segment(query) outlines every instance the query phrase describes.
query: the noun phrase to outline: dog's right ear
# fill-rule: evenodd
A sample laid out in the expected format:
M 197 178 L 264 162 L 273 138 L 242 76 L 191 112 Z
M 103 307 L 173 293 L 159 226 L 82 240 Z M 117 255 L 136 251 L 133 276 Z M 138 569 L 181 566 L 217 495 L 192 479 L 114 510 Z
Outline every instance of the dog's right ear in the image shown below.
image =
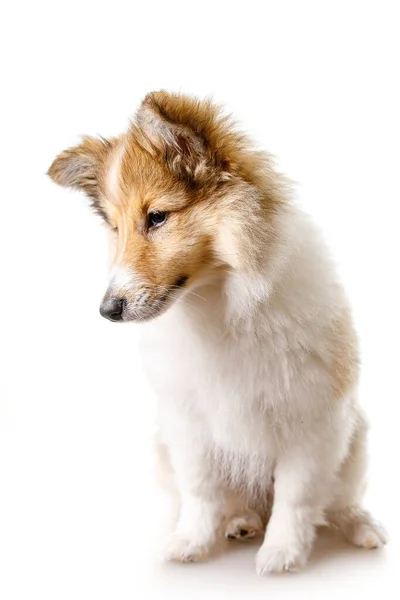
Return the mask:
M 54 182 L 62 186 L 69 187 L 82 190 L 91 198 L 97 199 L 100 191 L 100 179 L 101 171 L 108 153 L 113 145 L 110 142 L 101 138 L 84 137 L 80 145 L 68 149 L 59 154 L 52 163 L 47 173 Z
M 100 138 L 84 137 L 81 143 L 77 146 L 68 149 L 59 154 L 54 160 L 47 173 L 54 182 L 62 186 L 78 189 L 84 191 L 91 200 L 94 209 L 107 220 L 107 216 L 103 206 L 102 197 L 102 173 L 107 157 L 113 146 L 113 142 Z

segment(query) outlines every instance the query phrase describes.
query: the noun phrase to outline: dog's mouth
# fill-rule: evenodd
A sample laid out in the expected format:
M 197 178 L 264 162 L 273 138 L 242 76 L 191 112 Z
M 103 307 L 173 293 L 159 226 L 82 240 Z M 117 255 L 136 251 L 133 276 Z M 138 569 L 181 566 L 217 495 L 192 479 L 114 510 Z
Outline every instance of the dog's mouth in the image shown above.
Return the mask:
M 188 280 L 188 276 L 181 276 L 175 283 L 167 288 L 160 296 L 156 297 L 151 301 L 141 306 L 137 306 L 135 302 L 131 308 L 128 303 L 125 320 L 128 321 L 149 321 L 165 313 L 170 306 L 174 303 L 179 293 L 185 286 Z
M 177 279 L 175 283 L 165 288 L 160 286 L 148 287 L 143 288 L 140 293 L 136 294 L 135 298 L 131 300 L 128 293 L 126 296 L 115 294 L 111 291 L 107 292 L 100 307 L 100 314 L 104 317 L 114 322 L 126 322 L 133 321 L 142 322 L 151 320 L 164 313 L 176 300 L 179 293 L 187 284 L 189 276 L 182 276 Z

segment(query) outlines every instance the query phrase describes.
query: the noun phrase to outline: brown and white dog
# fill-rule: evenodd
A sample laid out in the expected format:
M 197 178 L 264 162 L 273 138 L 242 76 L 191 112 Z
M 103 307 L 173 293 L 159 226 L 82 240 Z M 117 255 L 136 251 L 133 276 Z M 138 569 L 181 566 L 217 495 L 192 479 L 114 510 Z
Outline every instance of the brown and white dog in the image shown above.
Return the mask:
M 114 233 L 115 255 L 109 286 L 99 311 L 111 321 L 157 321 L 146 327 L 144 355 L 150 379 L 159 397 L 160 448 L 173 475 L 180 498 L 180 511 L 175 530 L 167 539 L 163 553 L 168 560 L 190 561 L 206 557 L 224 535 L 229 538 L 251 537 L 267 525 L 266 534 L 256 560 L 258 573 L 293 570 L 305 564 L 311 550 L 317 525 L 327 523 L 339 527 L 350 542 L 369 549 L 384 546 L 387 535 L 362 506 L 366 466 L 366 423 L 357 401 L 358 350 L 349 307 L 330 258 L 314 226 L 290 200 L 290 185 L 275 171 L 269 154 L 253 150 L 251 143 L 214 104 L 162 91 L 147 95 L 126 134 L 110 140 L 85 138 L 80 145 L 58 155 L 48 173 L 58 184 L 84 190 Z M 268 524 L 268 499 L 273 486 L 274 500 Z

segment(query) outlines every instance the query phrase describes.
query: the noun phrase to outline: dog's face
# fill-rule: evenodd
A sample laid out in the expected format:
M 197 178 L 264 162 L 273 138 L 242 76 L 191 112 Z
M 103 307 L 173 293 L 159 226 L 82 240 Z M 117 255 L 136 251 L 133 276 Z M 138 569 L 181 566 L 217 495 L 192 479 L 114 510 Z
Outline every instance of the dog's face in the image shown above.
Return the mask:
M 214 270 L 222 265 L 215 252 L 213 236 L 216 230 L 217 210 L 213 209 L 212 195 L 201 186 L 197 188 L 173 176 L 165 164 L 136 146 L 135 141 L 127 135 L 117 143 L 111 154 L 105 177 L 106 201 L 102 204 L 114 233 L 114 258 L 109 287 L 101 307 L 101 314 L 113 320 L 146 320 L 162 313 L 187 289 L 203 279 L 211 276 Z
M 93 205 L 113 231 L 114 258 L 109 285 L 100 309 L 101 314 L 113 321 L 146 320 L 161 314 L 186 290 L 238 265 L 249 239 L 251 221 L 255 226 L 261 205 L 252 185 L 234 172 L 233 154 L 227 159 L 228 153 L 219 152 L 215 147 L 218 140 L 222 143 L 221 134 L 215 136 L 214 144 L 210 143 L 211 134 L 206 138 L 200 125 L 206 126 L 217 135 L 216 112 L 209 104 L 200 104 L 193 100 L 160 92 L 148 96 L 137 113 L 136 121 L 124 136 L 110 140 L 85 138 L 80 146 L 67 150 L 56 158 L 48 172 L 56 183 L 84 190 L 93 201 Z

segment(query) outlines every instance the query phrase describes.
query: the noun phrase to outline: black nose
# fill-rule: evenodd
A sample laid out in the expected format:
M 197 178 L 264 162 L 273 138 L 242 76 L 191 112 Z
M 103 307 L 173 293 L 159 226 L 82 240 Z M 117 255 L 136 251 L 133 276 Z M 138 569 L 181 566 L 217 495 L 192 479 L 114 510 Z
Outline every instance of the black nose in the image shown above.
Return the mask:
M 121 321 L 123 318 L 123 311 L 125 302 L 121 299 L 110 297 L 112 298 L 105 299 L 102 303 L 100 307 L 100 314 L 104 317 L 112 321 Z

